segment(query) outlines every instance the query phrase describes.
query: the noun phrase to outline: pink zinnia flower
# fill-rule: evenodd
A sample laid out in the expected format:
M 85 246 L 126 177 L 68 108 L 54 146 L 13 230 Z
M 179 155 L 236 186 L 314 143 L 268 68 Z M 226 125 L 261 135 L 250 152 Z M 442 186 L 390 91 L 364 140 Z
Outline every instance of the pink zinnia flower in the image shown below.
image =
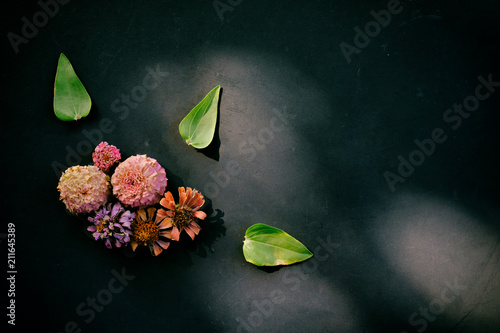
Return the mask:
M 158 212 L 158 216 L 164 217 L 167 222 L 168 227 L 173 227 L 169 238 L 170 238 L 179 242 L 180 234 L 184 230 L 193 240 L 202 228 L 195 222 L 198 220 L 204 220 L 207 215 L 202 211 L 198 210 L 203 206 L 204 202 L 203 195 L 196 190 L 189 187 L 186 189 L 183 187 L 179 187 L 179 204 L 176 206 L 172 193 L 168 191 L 161 200 L 160 204 L 169 210 L 159 209 Z
M 98 209 L 101 205 L 105 204 L 110 194 L 110 178 L 101 170 L 95 166 L 74 166 L 69 168 L 61 175 L 58 187 L 60 194 L 60 200 L 65 204 L 67 209 L 72 213 L 88 213 Z
M 111 183 L 113 187 L 113 194 L 123 203 L 135 207 L 143 208 L 147 206 L 156 204 L 164 194 L 167 183 L 167 179 L 165 171 L 156 160 L 145 155 L 137 155 L 130 157 L 118 165 L 111 179 Z
M 134 252 L 138 246 L 148 246 L 153 256 L 157 256 L 170 245 L 170 242 L 162 240 L 161 237 L 165 237 L 170 238 L 170 230 L 164 230 L 168 228 L 168 224 L 164 218 L 159 216 L 156 208 L 151 207 L 146 210 L 142 209 L 138 210 L 136 214 L 135 220 L 132 224 L 132 235 L 130 244 Z
M 109 171 L 110 168 L 121 159 L 121 155 L 119 150 L 115 145 L 110 145 L 106 142 L 101 142 L 95 149 L 92 156 L 95 165 L 105 172 Z

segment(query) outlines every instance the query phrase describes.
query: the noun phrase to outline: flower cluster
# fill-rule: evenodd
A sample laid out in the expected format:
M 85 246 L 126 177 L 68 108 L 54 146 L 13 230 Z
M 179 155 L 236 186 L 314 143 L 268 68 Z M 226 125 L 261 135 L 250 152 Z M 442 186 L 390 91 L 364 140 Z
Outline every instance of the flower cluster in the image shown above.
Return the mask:
M 87 229 L 96 241 L 102 241 L 108 249 L 130 245 L 134 252 L 138 246 L 146 246 L 155 257 L 170 246 L 170 241 L 179 241 L 183 230 L 192 240 L 201 231 L 198 221 L 206 219 L 206 214 L 200 210 L 204 203 L 203 195 L 193 188 L 178 187 L 179 203 L 175 203 L 172 193 L 166 190 L 167 180 L 165 169 L 154 159 L 145 155 L 134 155 L 120 163 L 121 155 L 118 148 L 102 141 L 96 148 L 92 156 L 95 166 L 74 166 L 67 169 L 60 178 L 58 188 L 61 200 L 71 214 L 87 214 L 86 220 L 90 223 Z

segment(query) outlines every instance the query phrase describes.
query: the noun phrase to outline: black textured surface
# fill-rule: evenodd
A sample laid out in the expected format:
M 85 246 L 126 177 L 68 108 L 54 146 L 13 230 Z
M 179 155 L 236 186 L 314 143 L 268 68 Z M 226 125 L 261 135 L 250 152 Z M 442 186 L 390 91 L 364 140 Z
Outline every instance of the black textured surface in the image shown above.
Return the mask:
M 499 165 L 499 105 L 500 92 L 499 5 L 497 1 L 351 1 L 84 1 L 72 0 L 44 16 L 39 2 L 12 3 L 2 11 L 2 198 L 2 268 L 6 262 L 7 223 L 16 223 L 16 326 L 7 325 L 8 331 L 67 332 L 500 332 Z M 195 242 L 183 241 L 155 259 L 143 251 L 135 255 L 118 250 L 111 251 L 85 235 L 82 222 L 65 213 L 56 188 L 62 167 L 92 163 L 89 149 L 102 139 L 119 147 L 124 157 L 142 153 L 157 159 L 167 170 L 170 191 L 181 185 L 196 187 L 206 195 L 209 217 Z M 280 227 L 303 242 L 316 256 L 302 264 L 270 270 L 258 269 L 243 259 L 242 244 L 245 229 L 258 222 Z M 59 121 L 52 112 L 53 84 L 59 53 L 65 53 L 94 101 L 90 116 L 72 124 Z M 208 149 L 199 152 L 187 146 L 178 133 L 178 122 L 218 83 L 223 87 L 217 138 Z M 41 27 L 14 50 L 7 33 L 23 34 L 24 17 L 32 23 L 34 15 Z M 355 48 L 356 27 L 373 36 L 358 39 L 357 51 L 346 58 L 342 51 Z M 4 281 L 2 325 L 7 322 L 8 288 Z M 392 188 L 386 180 L 389 171 L 400 179 Z M 399 161 L 411 159 L 417 166 L 405 170 Z M 120 286 L 116 274 L 130 276 Z M 452 110 L 461 103 L 469 103 L 457 113 Z

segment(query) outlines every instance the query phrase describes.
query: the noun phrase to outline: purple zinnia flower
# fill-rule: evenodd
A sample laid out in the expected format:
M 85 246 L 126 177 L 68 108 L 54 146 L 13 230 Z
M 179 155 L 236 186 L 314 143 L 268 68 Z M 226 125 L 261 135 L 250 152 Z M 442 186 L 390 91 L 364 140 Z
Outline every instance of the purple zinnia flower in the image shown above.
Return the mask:
M 111 249 L 113 246 L 118 248 L 129 243 L 132 234 L 131 227 L 131 222 L 135 217 L 135 213 L 128 211 L 119 203 L 114 204 L 110 203 L 97 211 L 94 217 L 89 217 L 87 220 L 94 224 L 90 226 L 86 229 L 91 232 L 95 240 L 104 240 L 107 248 Z

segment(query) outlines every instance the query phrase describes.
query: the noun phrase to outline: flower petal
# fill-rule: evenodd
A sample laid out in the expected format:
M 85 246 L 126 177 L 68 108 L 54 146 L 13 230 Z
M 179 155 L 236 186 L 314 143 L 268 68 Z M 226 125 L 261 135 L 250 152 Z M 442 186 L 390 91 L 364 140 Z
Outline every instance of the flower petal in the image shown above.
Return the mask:
M 195 235 L 193 231 L 189 228 L 184 228 L 184 231 L 186 231 L 186 233 L 190 236 L 193 241 L 195 236 Z
M 111 212 L 111 217 L 114 217 L 115 216 L 122 211 L 123 211 L 123 208 L 120 203 L 117 203 L 112 207 Z
M 138 245 L 138 243 L 134 241 L 130 242 L 131 247 L 133 251 L 135 251 Z
M 204 220 L 206 218 L 207 214 L 205 212 L 201 211 L 195 211 L 193 215 L 196 219 L 197 218 L 201 220 Z
M 160 205 L 161 205 L 166 208 L 171 210 L 175 210 L 175 202 L 172 194 L 169 190 L 168 192 L 164 194 L 164 199 L 163 197 L 160 201 Z
M 171 233 L 171 239 L 178 241 L 179 241 L 180 233 L 177 227 L 173 227 Z
M 157 240 L 156 242 L 158 245 L 164 249 L 167 249 L 169 247 L 170 243 L 171 242 L 166 242 L 161 240 Z
M 183 187 L 179 187 L 178 192 L 179 190 L 179 205 L 182 206 L 184 205 L 186 201 L 186 197 L 185 188 Z
M 196 235 L 198 235 L 200 230 L 201 230 L 201 227 L 197 224 L 195 222 L 191 222 L 188 226 L 189 229 L 193 231 Z
M 162 221 L 161 222 L 158 226 L 160 230 L 166 229 L 172 227 L 172 221 L 169 219 L 167 218 Z
M 167 217 L 167 211 L 161 208 L 159 210 L 158 208 L 157 215 L 157 219 L 158 217 L 163 218 Z
M 146 212 L 142 209 L 140 210 L 138 210 L 136 214 L 136 219 L 138 222 L 142 222 L 147 221 L 147 219 Z
M 187 187 L 186 190 L 186 202 L 183 204 L 189 205 L 190 200 L 191 201 L 193 193 L 192 189 L 189 187 Z
M 193 209 L 198 207 L 201 205 L 199 204 L 203 202 L 203 197 L 195 188 L 192 192 L 192 195 L 190 200 L 188 201 L 187 205 Z
M 151 252 L 155 255 L 153 256 L 158 256 L 163 250 L 162 248 L 155 243 L 151 246 L 153 246 L 153 251 Z
M 148 220 L 152 220 L 153 217 L 156 211 L 156 208 L 152 207 L 151 207 L 147 209 Z
M 171 230 L 162 230 L 164 231 L 160 231 L 159 234 L 160 236 L 165 237 L 171 239 L 172 239 L 171 236 Z

